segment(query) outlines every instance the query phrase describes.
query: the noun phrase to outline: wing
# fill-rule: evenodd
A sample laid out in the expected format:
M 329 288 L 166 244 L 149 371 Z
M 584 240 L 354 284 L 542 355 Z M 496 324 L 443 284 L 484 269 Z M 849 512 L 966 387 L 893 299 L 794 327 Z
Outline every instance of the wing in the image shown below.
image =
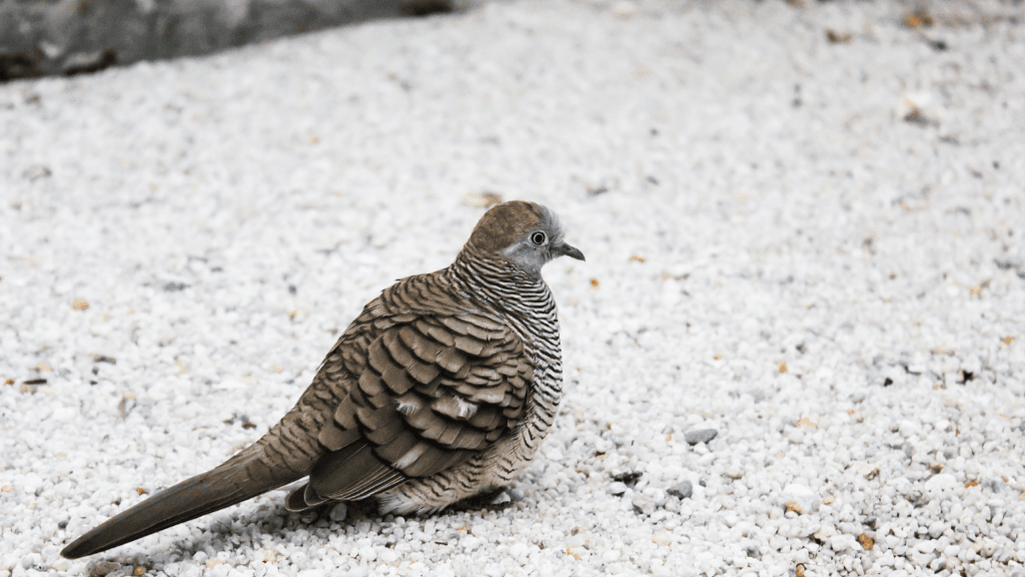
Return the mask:
M 301 509 L 329 500 L 353 500 L 369 497 L 416 477 L 427 477 L 460 464 L 513 430 L 525 410 L 525 399 L 533 377 L 533 367 L 518 336 L 499 322 L 481 314 L 465 314 L 425 317 L 408 315 L 391 318 L 391 324 L 378 318 L 378 330 L 368 340 L 365 362 L 357 363 L 332 419 L 321 425 L 317 438 L 327 451 L 313 467 L 308 485 L 294 492 L 288 499 L 289 508 Z M 333 370 L 328 364 L 321 370 Z

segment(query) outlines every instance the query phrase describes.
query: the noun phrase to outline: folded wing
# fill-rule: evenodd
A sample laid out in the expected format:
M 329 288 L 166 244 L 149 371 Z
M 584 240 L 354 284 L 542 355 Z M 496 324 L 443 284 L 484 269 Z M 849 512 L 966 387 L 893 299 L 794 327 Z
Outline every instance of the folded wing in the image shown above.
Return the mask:
M 378 319 L 378 329 L 368 342 L 365 362 L 353 363 L 355 369 L 332 417 L 321 426 L 317 439 L 326 451 L 313 467 L 308 484 L 293 492 L 287 501 L 290 509 L 299 510 L 331 500 L 354 500 L 372 496 L 414 478 L 428 477 L 461 464 L 512 431 L 523 412 L 534 369 L 519 338 L 505 326 L 484 315 L 468 313 L 454 315 L 419 317 L 393 317 L 391 323 Z

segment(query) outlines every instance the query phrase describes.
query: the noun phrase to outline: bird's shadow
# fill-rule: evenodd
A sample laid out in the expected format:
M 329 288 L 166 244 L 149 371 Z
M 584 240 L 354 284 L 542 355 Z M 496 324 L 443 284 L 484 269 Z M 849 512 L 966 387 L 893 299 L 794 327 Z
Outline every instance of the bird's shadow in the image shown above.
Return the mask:
M 249 534 L 254 548 L 262 548 L 254 537 L 258 535 L 274 535 L 285 541 L 291 541 L 291 534 L 301 531 L 328 531 L 333 525 L 347 527 L 367 521 L 386 525 L 397 517 L 391 514 L 381 515 L 374 498 L 346 503 L 347 509 L 344 520 L 336 521 L 330 517 L 338 502 L 327 503 L 299 512 L 289 511 L 281 501 L 274 505 L 260 503 L 255 511 L 239 513 L 228 518 L 211 519 L 200 537 L 185 538 L 176 542 L 172 549 L 172 562 L 191 558 L 201 551 L 228 549 L 240 547 L 239 539 L 246 541 Z M 457 502 L 439 513 L 414 516 L 424 518 L 444 516 L 476 511 L 487 512 L 501 512 L 519 504 L 512 499 L 498 502 L 508 489 L 498 488 Z M 124 564 L 147 565 L 145 555 L 136 554 L 129 557 L 108 560 Z
M 383 524 L 391 523 L 397 517 L 390 513 L 380 514 L 375 498 L 345 502 L 346 509 L 344 520 L 337 521 L 331 520 L 331 514 L 338 502 L 329 502 L 301 511 L 289 511 L 281 501 L 276 505 L 267 505 L 254 513 L 247 514 L 246 525 L 255 526 L 258 533 L 277 533 L 287 540 L 288 534 L 297 531 L 329 530 L 333 524 L 343 527 L 355 525 L 364 522 Z M 501 501 L 502 496 L 508 494 L 506 489 L 499 488 L 453 503 L 440 512 L 422 514 L 410 517 L 427 519 L 431 517 L 442 517 L 464 512 L 479 511 L 485 512 L 492 511 L 499 512 L 519 504 L 511 498 Z M 210 525 L 210 533 L 222 535 L 225 541 L 230 541 L 232 536 L 239 535 L 233 522 L 223 522 Z
M 472 511 L 493 512 L 503 511 L 517 504 L 511 498 L 500 502 L 500 498 L 508 493 L 506 488 L 497 488 L 459 501 L 447 507 L 443 511 L 431 514 L 409 515 L 413 517 L 424 518 L 436 517 Z M 329 516 L 338 503 L 329 502 L 301 512 L 290 512 L 282 506 L 275 508 L 278 515 L 287 516 L 288 520 L 283 528 L 296 529 L 324 523 L 336 523 Z M 388 522 L 394 519 L 396 515 L 379 513 L 375 497 L 359 501 L 347 502 L 347 513 L 345 519 L 337 523 L 344 525 L 354 524 L 361 521 Z

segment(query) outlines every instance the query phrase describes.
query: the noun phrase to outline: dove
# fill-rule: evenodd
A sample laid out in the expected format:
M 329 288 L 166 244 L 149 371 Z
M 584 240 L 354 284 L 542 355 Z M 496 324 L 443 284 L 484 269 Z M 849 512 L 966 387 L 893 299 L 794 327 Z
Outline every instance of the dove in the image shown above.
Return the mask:
M 503 488 L 528 467 L 553 423 L 562 394 L 560 331 L 555 300 L 541 275 L 542 266 L 561 255 L 584 261 L 584 253 L 567 243 L 557 216 L 541 204 L 512 200 L 493 207 L 483 215 L 452 264 L 436 272 L 403 278 L 368 303 L 329 351 L 310 384 L 290 411 L 260 439 L 218 466 L 164 490 L 108 519 L 67 546 L 60 555 L 73 559 L 101 552 L 304 479 L 286 498 L 286 509 L 300 511 L 327 503 L 375 498 L 381 514 L 427 514 L 482 493 Z

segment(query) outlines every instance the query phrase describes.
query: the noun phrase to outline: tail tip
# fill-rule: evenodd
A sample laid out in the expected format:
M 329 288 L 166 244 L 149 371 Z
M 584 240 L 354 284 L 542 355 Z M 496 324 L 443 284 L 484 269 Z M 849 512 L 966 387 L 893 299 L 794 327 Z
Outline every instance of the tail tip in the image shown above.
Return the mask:
M 67 546 L 60 552 L 60 556 L 67 559 L 78 559 L 88 555 L 91 553 L 81 550 L 83 549 L 76 541 Z
M 60 552 L 60 556 L 66 559 L 74 560 L 101 552 L 116 546 L 119 543 L 108 540 L 97 539 L 95 534 L 97 530 L 93 530 L 70 543 Z

